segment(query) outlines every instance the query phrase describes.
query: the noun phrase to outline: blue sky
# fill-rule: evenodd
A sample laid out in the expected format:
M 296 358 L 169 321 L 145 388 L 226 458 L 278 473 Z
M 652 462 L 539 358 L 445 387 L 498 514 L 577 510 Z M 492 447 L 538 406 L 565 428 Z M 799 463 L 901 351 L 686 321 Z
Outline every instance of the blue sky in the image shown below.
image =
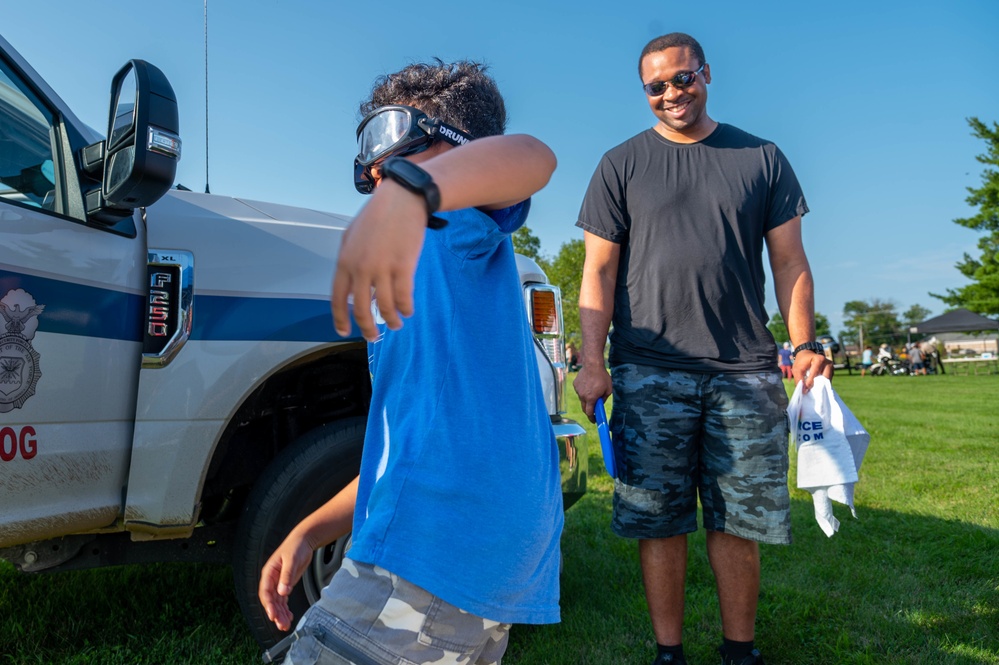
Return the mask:
M 954 266 L 965 251 L 977 256 L 977 234 L 951 222 L 974 212 L 966 203 L 966 187 L 981 183 L 983 143 L 971 137 L 965 118 L 999 121 L 999 2 L 984 0 L 809 3 L 797 1 L 607 2 L 397 2 L 346 3 L 297 0 L 209 0 L 209 179 L 211 192 L 352 214 L 366 201 L 351 184 L 357 108 L 376 76 L 437 56 L 445 60 L 468 58 L 487 62 L 507 101 L 510 133 L 532 133 L 553 148 L 560 164 L 549 186 L 536 196 L 529 223 L 549 255 L 582 233 L 573 225 L 589 178 L 604 151 L 654 124 L 637 78 L 637 57 L 647 40 L 669 31 L 686 31 L 701 41 L 712 69 L 709 115 L 776 142 L 788 156 L 803 186 L 812 212 L 805 217 L 804 236 L 816 283 L 816 308 L 840 330 L 844 302 L 877 298 L 895 301 L 900 313 L 915 303 L 941 314 L 943 303 L 927 295 L 966 283 Z M 204 0 L 48 0 L 43 11 L 33 3 L 4 3 L 0 31 L 87 123 L 104 131 L 111 76 L 129 58 L 145 58 L 165 71 L 179 97 L 184 151 L 177 181 L 199 192 L 205 188 Z M 768 292 L 768 312 L 777 311 L 773 294 Z

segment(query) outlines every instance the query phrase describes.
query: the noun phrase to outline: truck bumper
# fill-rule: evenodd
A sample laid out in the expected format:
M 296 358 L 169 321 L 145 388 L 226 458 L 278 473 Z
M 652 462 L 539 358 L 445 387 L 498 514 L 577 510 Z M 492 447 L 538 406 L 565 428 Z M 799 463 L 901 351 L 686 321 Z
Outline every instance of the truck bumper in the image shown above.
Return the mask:
M 588 449 L 585 429 L 573 420 L 561 419 L 552 423 L 559 449 L 564 509 L 567 510 L 582 497 L 586 490 L 588 470 Z

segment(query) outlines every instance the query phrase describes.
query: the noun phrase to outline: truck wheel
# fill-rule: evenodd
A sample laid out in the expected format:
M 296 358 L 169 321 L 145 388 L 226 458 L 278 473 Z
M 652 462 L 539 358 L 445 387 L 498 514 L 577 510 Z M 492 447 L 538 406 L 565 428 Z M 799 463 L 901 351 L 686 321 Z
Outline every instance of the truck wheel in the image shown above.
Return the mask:
M 279 454 L 260 477 L 249 496 L 237 530 L 233 553 L 233 567 L 236 595 L 253 636 L 264 647 L 272 646 L 285 635 L 267 617 L 257 595 L 261 569 L 267 559 L 297 523 L 335 495 L 359 473 L 365 425 L 364 418 L 355 418 L 325 425 L 308 432 Z M 297 620 L 318 597 L 320 592 L 340 566 L 349 535 L 317 551 L 311 564 L 289 598 L 289 605 Z

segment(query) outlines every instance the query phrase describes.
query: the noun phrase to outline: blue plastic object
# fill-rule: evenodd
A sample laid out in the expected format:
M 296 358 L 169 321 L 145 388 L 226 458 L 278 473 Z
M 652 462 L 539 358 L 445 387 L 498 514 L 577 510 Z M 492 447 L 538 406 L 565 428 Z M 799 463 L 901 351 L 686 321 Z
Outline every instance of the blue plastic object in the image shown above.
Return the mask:
M 597 430 L 600 441 L 604 463 L 607 471 L 611 478 L 616 478 L 616 469 L 614 451 L 605 408 L 604 401 L 602 398 L 598 398 L 596 402 L 594 411 L 596 419 Z

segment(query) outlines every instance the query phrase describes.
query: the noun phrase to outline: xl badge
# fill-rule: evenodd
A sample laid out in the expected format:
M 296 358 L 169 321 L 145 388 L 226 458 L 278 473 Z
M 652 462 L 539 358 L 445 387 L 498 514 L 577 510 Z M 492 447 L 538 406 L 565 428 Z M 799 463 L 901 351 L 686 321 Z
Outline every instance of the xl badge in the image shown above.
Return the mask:
M 8 412 L 21 407 L 35 392 L 35 388 L 41 375 L 39 367 L 40 355 L 33 349 L 31 342 L 38 327 L 37 317 L 44 309 L 44 305 L 37 305 L 33 297 L 22 289 L 9 290 L 0 301 L 0 312 L 3 316 L 5 327 L 0 333 L 0 413 Z

